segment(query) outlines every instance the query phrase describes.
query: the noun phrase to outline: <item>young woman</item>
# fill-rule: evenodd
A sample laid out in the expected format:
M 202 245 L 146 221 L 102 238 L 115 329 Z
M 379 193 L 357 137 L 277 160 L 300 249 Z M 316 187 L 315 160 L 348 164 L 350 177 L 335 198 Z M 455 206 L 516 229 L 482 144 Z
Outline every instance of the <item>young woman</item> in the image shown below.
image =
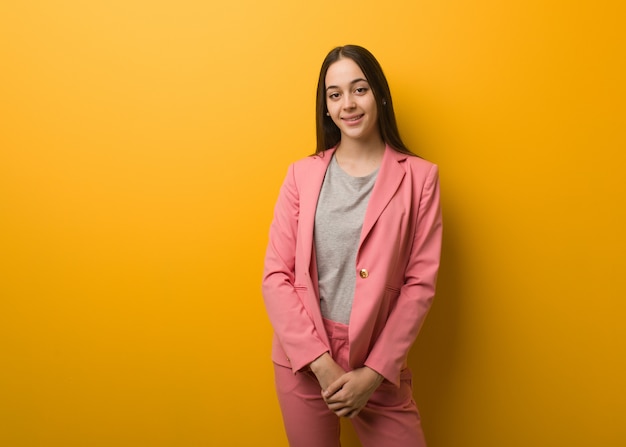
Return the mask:
M 398 133 L 389 86 L 378 62 L 368 50 L 352 45 L 332 49 L 322 64 L 317 91 L 317 153 L 291 165 L 281 188 L 270 230 L 262 288 L 267 311 L 275 332 L 272 352 L 277 392 L 290 447 L 339 447 L 339 417 L 349 417 L 364 447 L 425 447 L 418 410 L 412 396 L 411 373 L 407 367 L 407 356 L 427 313 L 434 295 L 441 247 L 441 221 L 437 166 L 412 154 L 403 143 Z

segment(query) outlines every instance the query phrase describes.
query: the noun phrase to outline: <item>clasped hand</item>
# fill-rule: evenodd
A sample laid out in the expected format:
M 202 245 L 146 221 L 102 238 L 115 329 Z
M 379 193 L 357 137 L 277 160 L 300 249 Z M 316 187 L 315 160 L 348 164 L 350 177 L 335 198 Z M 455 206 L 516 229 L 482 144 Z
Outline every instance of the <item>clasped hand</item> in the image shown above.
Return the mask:
M 350 418 L 356 416 L 367 403 L 371 395 L 378 387 L 382 381 L 382 376 L 373 370 L 367 367 L 362 367 L 344 374 L 335 381 L 328 387 L 322 391 L 322 396 L 328 406 L 337 416 Z
M 381 375 L 367 366 L 346 373 L 329 355 L 325 353 L 317 359 L 310 365 L 322 388 L 322 396 L 328 406 L 337 416 L 350 418 L 356 416 L 366 404 L 372 394 L 384 379 Z

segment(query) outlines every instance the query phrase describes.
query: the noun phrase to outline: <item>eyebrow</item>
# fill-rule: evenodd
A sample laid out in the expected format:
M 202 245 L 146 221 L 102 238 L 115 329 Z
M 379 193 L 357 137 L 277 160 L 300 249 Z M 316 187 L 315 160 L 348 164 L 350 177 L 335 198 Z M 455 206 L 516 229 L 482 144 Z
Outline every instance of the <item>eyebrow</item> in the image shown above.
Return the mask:
M 359 78 L 350 82 L 350 85 L 353 85 L 359 82 L 366 82 L 367 84 L 367 80 L 363 78 Z M 339 88 L 339 86 L 331 85 L 326 88 L 326 92 L 327 91 L 331 89 L 335 89 Z

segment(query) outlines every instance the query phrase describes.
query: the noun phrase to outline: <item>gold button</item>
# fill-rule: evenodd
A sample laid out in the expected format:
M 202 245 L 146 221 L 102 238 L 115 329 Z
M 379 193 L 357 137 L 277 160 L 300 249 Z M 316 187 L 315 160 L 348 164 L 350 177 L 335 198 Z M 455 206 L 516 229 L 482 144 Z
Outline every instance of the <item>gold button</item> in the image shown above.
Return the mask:
M 359 272 L 360 277 L 363 278 L 367 278 L 369 274 L 367 270 L 365 269 L 361 269 Z

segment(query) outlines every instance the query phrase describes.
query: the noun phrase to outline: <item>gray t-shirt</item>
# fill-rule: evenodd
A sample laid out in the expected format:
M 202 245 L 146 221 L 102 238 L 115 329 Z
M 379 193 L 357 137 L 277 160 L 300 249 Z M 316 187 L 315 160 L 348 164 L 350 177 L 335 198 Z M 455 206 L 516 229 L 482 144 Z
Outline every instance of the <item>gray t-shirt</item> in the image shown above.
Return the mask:
M 319 281 L 320 303 L 322 315 L 326 319 L 345 324 L 349 324 L 356 279 L 356 255 L 367 204 L 377 177 L 378 169 L 365 177 L 352 177 L 341 169 L 333 156 L 326 173 L 318 201 L 315 218 L 314 239 Z

